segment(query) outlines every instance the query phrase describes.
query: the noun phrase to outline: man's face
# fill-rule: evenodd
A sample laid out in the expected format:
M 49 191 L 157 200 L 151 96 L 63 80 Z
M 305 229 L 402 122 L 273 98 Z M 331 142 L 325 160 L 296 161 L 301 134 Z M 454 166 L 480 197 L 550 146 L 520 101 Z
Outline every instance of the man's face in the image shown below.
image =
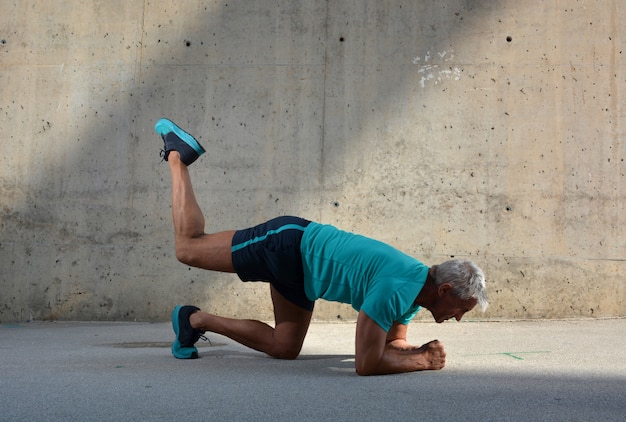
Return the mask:
M 463 300 L 453 294 L 451 288 L 444 284 L 439 287 L 439 295 L 434 305 L 429 309 L 434 318 L 437 323 L 441 323 L 449 319 L 454 318 L 458 321 L 460 321 L 465 313 L 473 309 L 477 305 L 477 300 L 472 298 L 472 299 Z

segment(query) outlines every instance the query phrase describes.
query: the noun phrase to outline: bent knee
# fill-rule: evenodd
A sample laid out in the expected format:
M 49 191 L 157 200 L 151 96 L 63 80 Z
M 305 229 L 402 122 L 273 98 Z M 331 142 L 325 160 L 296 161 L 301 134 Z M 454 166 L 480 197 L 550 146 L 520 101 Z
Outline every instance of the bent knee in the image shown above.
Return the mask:
M 269 355 L 275 358 L 279 359 L 288 360 L 292 360 L 296 359 L 299 355 L 301 351 L 301 345 L 296 344 L 292 345 L 278 344 L 270 351 Z
M 175 243 L 175 255 L 178 261 L 184 264 L 191 266 L 216 271 L 235 272 L 232 262 L 231 248 L 228 238 L 228 232 L 224 232 L 216 235 L 204 235 L 194 238 L 177 237 Z
M 178 261 L 186 265 L 197 267 L 204 267 L 208 264 L 206 262 L 207 252 L 201 248 L 199 244 L 190 239 L 177 239 L 175 246 L 175 255 Z
M 178 261 L 186 265 L 192 266 L 196 266 L 197 257 L 188 249 L 190 248 L 181 247 L 177 246 L 175 252 L 176 257 Z

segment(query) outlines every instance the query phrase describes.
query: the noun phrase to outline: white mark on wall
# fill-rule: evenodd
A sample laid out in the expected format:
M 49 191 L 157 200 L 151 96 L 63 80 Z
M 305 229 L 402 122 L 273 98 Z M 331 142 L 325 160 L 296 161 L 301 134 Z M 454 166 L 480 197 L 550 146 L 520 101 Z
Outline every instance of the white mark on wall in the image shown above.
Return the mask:
M 419 66 L 418 72 L 421 76 L 419 81 L 420 87 L 425 88 L 428 82 L 436 85 L 443 82 L 445 80 L 453 80 L 458 81 L 461 77 L 461 69 L 457 67 L 448 66 L 444 64 L 454 59 L 454 50 L 445 50 L 440 52 L 437 52 L 433 55 L 430 50 L 422 56 L 417 56 L 413 58 L 412 63 Z

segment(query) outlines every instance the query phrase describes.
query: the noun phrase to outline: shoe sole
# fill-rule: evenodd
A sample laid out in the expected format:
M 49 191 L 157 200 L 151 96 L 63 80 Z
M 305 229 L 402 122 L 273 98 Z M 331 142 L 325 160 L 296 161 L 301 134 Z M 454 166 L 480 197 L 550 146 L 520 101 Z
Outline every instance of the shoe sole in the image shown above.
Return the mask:
M 194 359 L 198 358 L 198 352 L 196 347 L 182 347 L 178 339 L 178 335 L 180 331 L 179 318 L 179 313 L 183 306 L 179 305 L 180 306 L 176 306 L 172 312 L 172 323 L 176 338 L 172 345 L 171 349 L 172 353 L 176 358 L 181 359 Z
M 202 155 L 206 151 L 198 142 L 194 137 L 179 127 L 174 123 L 168 119 L 162 117 L 155 125 L 155 130 L 159 135 L 163 137 L 172 132 L 193 149 L 198 155 Z

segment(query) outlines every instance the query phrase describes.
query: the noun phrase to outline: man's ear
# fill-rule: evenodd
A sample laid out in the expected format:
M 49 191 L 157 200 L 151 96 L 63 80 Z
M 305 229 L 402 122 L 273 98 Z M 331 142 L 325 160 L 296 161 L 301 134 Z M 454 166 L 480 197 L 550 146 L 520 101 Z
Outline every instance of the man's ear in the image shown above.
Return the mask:
M 445 295 L 452 291 L 452 285 L 448 283 L 444 283 L 439 286 L 438 287 L 438 294 L 440 297 Z

